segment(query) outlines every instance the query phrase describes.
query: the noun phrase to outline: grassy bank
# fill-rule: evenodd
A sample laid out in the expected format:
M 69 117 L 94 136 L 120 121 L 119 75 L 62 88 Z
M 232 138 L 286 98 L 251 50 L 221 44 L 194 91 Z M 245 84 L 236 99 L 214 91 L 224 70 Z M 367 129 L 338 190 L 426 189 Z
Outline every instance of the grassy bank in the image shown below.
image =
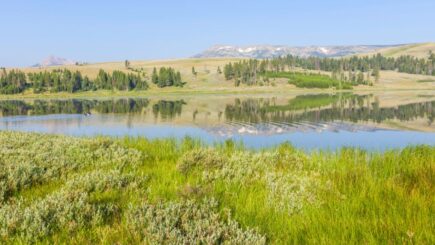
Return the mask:
M 106 90 L 72 93 L 42 93 L 36 94 L 29 91 L 25 93 L 10 95 L 6 95 L 0 94 L 0 100 L 40 99 L 58 99 L 89 98 L 87 99 L 98 98 L 145 97 L 187 96 L 216 95 L 277 95 L 281 94 L 286 95 L 301 94 L 343 93 L 351 91 L 355 93 L 382 92 L 427 92 L 432 90 L 425 88 L 419 88 L 411 89 L 407 88 L 389 89 L 380 88 L 371 89 L 371 87 L 359 88 L 351 90 L 346 90 L 310 88 L 303 88 L 287 87 L 284 89 L 281 87 L 239 87 L 232 89 L 220 88 L 199 90 L 179 88 L 158 90 L 138 91 L 110 91 Z
M 402 150 L 393 150 L 382 153 L 369 153 L 356 149 L 345 149 L 335 152 L 304 153 L 288 145 L 282 145 L 277 148 L 254 152 L 230 142 L 208 148 L 192 138 L 181 142 L 167 139 L 150 141 L 144 138 L 78 138 L 28 133 L 0 132 L 0 242 L 9 243 L 46 242 L 79 244 L 110 243 L 133 244 L 142 242 L 151 244 L 174 243 L 282 244 L 321 243 L 400 243 L 433 244 L 435 240 L 435 187 L 435 148 L 427 146 L 409 147 Z
M 105 90 L 70 93 L 65 92 L 55 93 L 45 92 L 47 93 L 34 93 L 31 91 L 27 91 L 24 93 L 10 95 L 0 94 L 0 100 L 29 99 L 43 99 L 78 98 L 96 98 L 119 97 L 132 97 L 155 96 L 185 96 L 208 95 L 229 95 L 246 94 L 250 95 L 261 94 L 285 94 L 308 93 L 324 93 L 347 92 L 349 90 L 321 89 L 316 88 L 308 89 L 289 87 L 285 89 L 277 87 L 244 86 L 242 87 L 237 87 L 227 88 L 223 87 L 210 89 L 171 88 L 153 89 L 142 91 L 119 91 Z

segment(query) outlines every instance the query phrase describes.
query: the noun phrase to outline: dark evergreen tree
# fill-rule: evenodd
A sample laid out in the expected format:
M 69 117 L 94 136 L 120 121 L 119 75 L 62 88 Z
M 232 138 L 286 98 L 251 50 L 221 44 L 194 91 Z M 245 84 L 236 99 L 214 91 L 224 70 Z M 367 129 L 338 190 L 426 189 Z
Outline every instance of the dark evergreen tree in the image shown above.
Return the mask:
M 95 86 L 96 84 L 97 89 L 106 89 L 110 90 L 112 89 L 112 85 L 110 82 L 110 78 L 109 74 L 104 71 L 105 70 L 100 69 L 96 79 L 95 82 Z
M 177 72 L 172 68 L 161 67 L 158 75 L 153 76 L 153 82 L 155 78 L 157 86 L 161 88 L 163 87 L 172 86 L 176 86 L 181 87 L 185 84 L 182 82 L 181 73 L 177 71 Z M 154 70 L 153 73 L 154 75 Z
M 20 93 L 24 91 L 26 87 L 26 76 L 24 72 L 17 70 L 12 70 L 8 73 L 4 67 L 0 73 L 0 93 L 5 94 L 13 94 Z
M 114 71 L 111 75 L 103 70 L 100 70 L 96 79 L 92 82 L 87 76 L 83 77 L 79 71 L 72 72 L 65 69 L 63 70 L 54 70 L 51 72 L 29 73 L 28 77 L 30 81 L 29 86 L 33 88 L 35 93 L 45 92 L 43 91 L 59 92 L 64 91 L 73 93 L 79 91 L 85 91 L 101 89 L 111 90 L 115 89 L 120 90 L 147 89 L 148 85 L 146 81 L 139 76 L 132 73 L 127 74 L 120 71 Z
M 372 75 L 373 76 L 375 77 L 375 81 L 378 82 L 380 77 L 380 74 L 379 67 L 375 66 L 373 70 Z
M 158 76 L 156 67 L 153 68 L 152 77 L 152 82 L 153 84 L 157 84 L 158 82 Z

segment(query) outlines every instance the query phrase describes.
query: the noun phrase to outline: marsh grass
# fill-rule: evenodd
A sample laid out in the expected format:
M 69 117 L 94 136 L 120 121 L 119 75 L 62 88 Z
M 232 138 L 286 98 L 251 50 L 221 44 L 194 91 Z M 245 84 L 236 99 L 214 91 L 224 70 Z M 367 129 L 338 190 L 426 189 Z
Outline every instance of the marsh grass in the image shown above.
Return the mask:
M 401 150 L 391 150 L 380 153 L 351 148 L 344 148 L 335 152 L 303 152 L 286 143 L 275 148 L 258 151 L 244 149 L 243 145 L 229 141 L 213 146 L 207 146 L 198 140 L 187 138 L 181 141 L 170 139 L 149 140 L 144 138 L 78 138 L 27 133 L 0 132 L 0 167 L 11 166 L 0 177 L 1 189 L 6 191 L 0 204 L 0 243 L 54 243 L 87 244 L 187 243 L 296 244 L 364 243 L 369 244 L 433 244 L 435 240 L 435 148 L 428 146 L 411 146 Z M 22 166 L 44 169 L 41 174 L 15 175 L 16 169 Z M 55 174 L 46 174 L 49 169 L 55 169 Z M 9 176 L 21 176 L 18 182 Z

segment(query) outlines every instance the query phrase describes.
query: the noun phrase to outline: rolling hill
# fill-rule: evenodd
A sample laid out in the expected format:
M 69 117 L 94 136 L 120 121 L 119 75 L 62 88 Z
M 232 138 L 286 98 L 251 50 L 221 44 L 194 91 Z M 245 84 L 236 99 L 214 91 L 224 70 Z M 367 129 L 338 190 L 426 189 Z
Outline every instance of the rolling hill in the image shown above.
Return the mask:
M 379 53 L 387 57 L 398 57 L 404 55 L 408 55 L 420 58 L 427 58 L 430 50 L 435 53 L 435 42 L 427 42 L 429 43 L 425 43 L 409 44 L 405 45 L 396 47 L 390 47 L 377 50 L 373 52 L 368 52 L 359 54 L 359 56 L 373 55 L 377 53 Z

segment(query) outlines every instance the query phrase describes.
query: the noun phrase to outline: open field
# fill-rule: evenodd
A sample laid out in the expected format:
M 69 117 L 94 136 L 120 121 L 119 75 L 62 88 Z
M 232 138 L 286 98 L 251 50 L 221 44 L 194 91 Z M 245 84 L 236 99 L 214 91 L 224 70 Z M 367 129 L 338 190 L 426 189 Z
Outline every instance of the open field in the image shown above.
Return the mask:
M 204 243 L 272 244 L 331 243 L 390 243 L 433 244 L 435 240 L 435 189 L 433 181 L 435 173 L 435 148 L 426 146 L 411 147 L 379 153 L 369 153 L 356 149 L 345 149 L 335 152 L 319 152 L 305 153 L 288 145 L 258 152 L 249 151 L 231 142 L 207 148 L 192 138 L 179 142 L 170 139 L 149 141 L 143 138 L 78 138 L 28 133 L 0 132 L 0 168 L 0 242 L 5 243 L 26 243 L 33 242 L 78 244 L 187 243 L 191 244 Z

